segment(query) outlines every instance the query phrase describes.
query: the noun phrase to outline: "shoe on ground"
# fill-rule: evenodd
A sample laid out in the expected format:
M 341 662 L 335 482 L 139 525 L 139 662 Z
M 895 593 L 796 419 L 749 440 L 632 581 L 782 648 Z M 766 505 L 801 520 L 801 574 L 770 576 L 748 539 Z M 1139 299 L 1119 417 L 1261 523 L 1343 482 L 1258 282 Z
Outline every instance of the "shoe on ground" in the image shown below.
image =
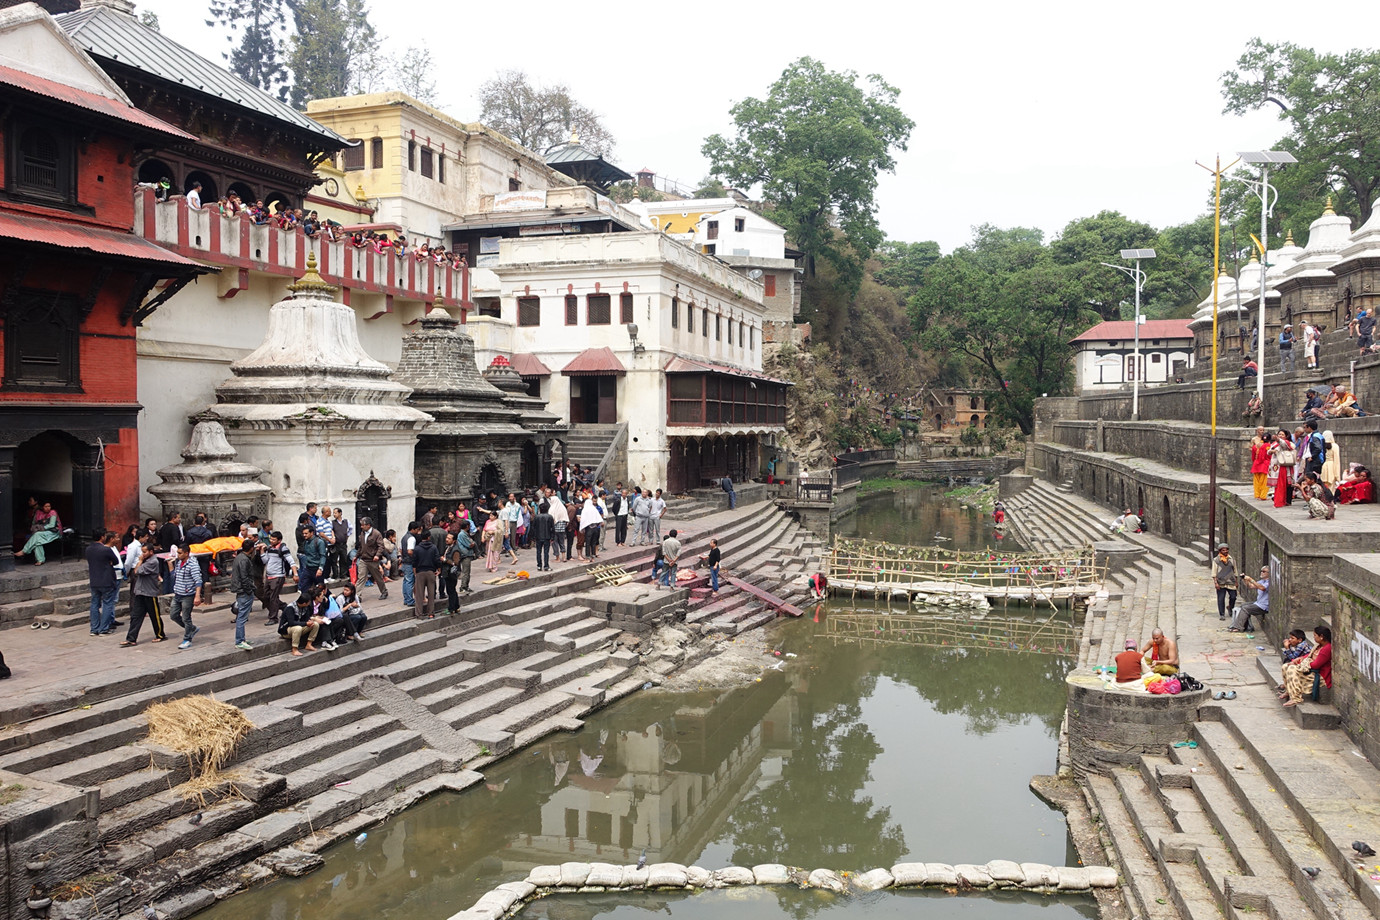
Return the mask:
M 193 626 L 191 636 L 188 640 L 189 642 L 192 637 L 193 638 L 198 634 L 200 630 L 200 626 Z
M 177 647 L 181 650 L 189 649 L 192 645 L 191 639 L 186 639 Z
M 240 650 L 249 651 L 253 650 L 254 646 L 247 641 L 241 641 L 243 642 L 236 643 L 235 647 Z

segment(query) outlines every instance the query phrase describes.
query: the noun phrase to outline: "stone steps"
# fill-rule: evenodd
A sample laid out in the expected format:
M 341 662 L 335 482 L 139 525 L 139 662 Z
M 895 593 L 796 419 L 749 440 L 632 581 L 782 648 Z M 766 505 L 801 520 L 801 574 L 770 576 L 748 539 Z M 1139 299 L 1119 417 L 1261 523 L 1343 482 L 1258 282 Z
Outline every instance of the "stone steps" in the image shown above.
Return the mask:
M 1227 728 L 1218 723 L 1200 722 L 1193 726 L 1198 749 L 1175 749 L 1172 755 L 1178 764 L 1195 767 L 1191 783 L 1198 805 L 1210 819 L 1215 829 L 1245 864 L 1246 873 L 1265 879 L 1290 882 L 1309 912 L 1324 920 L 1361 920 L 1372 915 L 1350 888 L 1340 881 L 1335 871 L 1328 871 L 1315 881 L 1308 878 L 1301 868 L 1327 866 L 1328 858 L 1280 794 L 1256 766 L 1249 752 L 1236 742 Z M 1273 895 L 1286 903 L 1276 903 L 1277 915 L 1298 915 L 1302 905 L 1280 892 Z
M 352 815 L 428 775 L 460 770 L 459 755 L 433 750 L 424 743 L 425 725 L 408 726 L 358 690 L 361 677 L 380 674 L 483 750 L 479 763 L 554 731 L 573 730 L 584 714 L 641 688 L 636 653 L 603 650 L 621 631 L 581 605 L 564 606 L 566 596 L 594 584 L 582 569 L 569 569 L 552 578 L 508 585 L 467 597 L 463 617 L 416 622 L 403 607 L 372 602 L 367 639 L 294 659 L 271 642 L 253 651 L 186 661 L 153 685 L 147 675 L 138 683 L 93 690 L 90 706 L 45 716 L 0 734 L 0 768 L 31 773 L 44 771 L 58 782 L 101 784 L 100 840 L 106 849 L 105 866 L 132 875 L 140 900 L 159 900 L 186 891 L 212 876 Z M 257 727 L 227 769 L 240 773 L 248 797 L 201 807 L 203 822 L 191 826 L 188 805 L 173 788 L 189 778 L 185 760 L 140 747 L 147 728 L 143 712 L 148 703 L 206 691 L 243 708 Z M 795 556 L 819 545 L 773 505 L 750 506 L 725 525 L 686 535 L 687 561 L 707 549 L 708 537 L 716 533 L 733 569 L 749 574 L 778 540 Z M 739 632 L 775 618 L 743 602 L 743 616 L 723 626 Z M 783 579 L 798 578 L 806 564 L 795 558 L 766 580 L 781 593 Z M 649 568 L 651 553 L 640 560 L 628 552 L 630 570 Z M 215 607 L 197 611 L 201 617 L 218 615 Z

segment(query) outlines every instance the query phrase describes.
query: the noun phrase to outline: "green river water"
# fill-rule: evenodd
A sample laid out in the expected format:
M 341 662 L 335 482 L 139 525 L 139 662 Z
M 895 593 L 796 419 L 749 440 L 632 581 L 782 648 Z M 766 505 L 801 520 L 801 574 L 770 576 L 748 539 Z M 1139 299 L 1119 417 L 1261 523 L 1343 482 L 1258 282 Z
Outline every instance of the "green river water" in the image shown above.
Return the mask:
M 879 611 L 836 601 L 770 628 L 769 643 L 782 652 L 760 682 L 727 692 L 641 692 L 591 717 L 579 733 L 556 735 L 488 769 L 485 783 L 460 794 L 439 795 L 325 853 L 326 866 L 301 879 L 276 881 L 227 900 L 201 915 L 209 920 L 246 917 L 297 920 L 444 920 L 501 882 L 522 879 L 533 866 L 575 860 L 631 864 L 646 847 L 649 862 L 676 862 L 713 868 L 771 862 L 859 871 L 906 861 L 984 863 L 993 858 L 1076 865 L 1063 818 L 1028 791 L 1031 775 L 1053 772 L 1063 708 L 1070 612 L 994 610 L 979 620 L 943 616 L 901 632 Z M 529 904 L 522 918 L 633 918 L 662 912 L 680 920 L 830 916 L 1075 920 L 1097 915 L 1093 899 L 1000 893 L 884 892 L 850 898 L 784 888 L 749 888 L 682 894 L 603 894 L 554 897 Z M 923 544 L 948 535 L 947 547 L 1012 552 L 994 536 L 989 517 L 957 505 L 934 486 L 864 496 L 840 533 Z

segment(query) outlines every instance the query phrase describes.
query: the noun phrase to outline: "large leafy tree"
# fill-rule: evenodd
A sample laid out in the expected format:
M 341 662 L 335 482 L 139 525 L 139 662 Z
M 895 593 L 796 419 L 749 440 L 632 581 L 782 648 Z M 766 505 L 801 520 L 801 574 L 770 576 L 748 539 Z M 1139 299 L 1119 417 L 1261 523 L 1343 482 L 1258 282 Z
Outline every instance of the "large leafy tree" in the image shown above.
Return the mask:
M 616 141 L 597 113 L 574 99 L 568 86 L 564 84 L 546 86 L 533 81 L 521 70 L 504 70 L 480 86 L 481 122 L 513 139 L 523 146 L 540 153 L 555 145 L 566 142 L 574 131 L 582 146 L 603 157 L 611 154 Z
M 284 52 L 287 45 L 285 0 L 209 0 L 207 25 L 218 29 L 231 47 L 221 55 L 229 65 L 231 72 L 255 86 L 286 99 L 288 91 L 288 72 L 284 60 Z
M 1221 75 L 1226 113 L 1239 114 L 1273 105 L 1290 130 L 1281 147 L 1294 153 L 1305 168 L 1290 167 L 1283 175 L 1295 170 L 1298 182 L 1311 183 L 1315 192 L 1334 184 L 1346 188 L 1351 200 L 1341 203 L 1354 206 L 1360 221 L 1367 220 L 1380 186 L 1380 51 L 1355 49 L 1341 54 L 1324 54 L 1289 43 L 1272 43 L 1252 38 L 1234 69 Z
M 293 78 L 291 97 L 293 104 L 302 107 L 308 100 L 341 96 L 370 89 L 376 84 L 381 70 L 377 34 L 369 19 L 365 0 L 289 0 L 297 33 L 292 37 L 289 63 Z
M 919 288 L 909 302 L 911 318 L 927 351 L 964 355 L 977 375 L 987 383 L 994 410 L 1002 420 L 1015 424 L 1028 434 L 1033 431 L 1033 401 L 1038 395 L 1063 393 L 1072 381 L 1070 340 L 1099 319 L 1091 303 L 1087 261 L 1063 264 L 1055 260 L 1039 229 L 977 226 L 973 241 L 925 268 Z
M 805 56 L 789 65 L 763 99 L 748 97 L 730 109 L 736 129 L 730 138 L 716 133 L 705 140 L 702 149 L 715 173 L 744 188 L 760 184 L 764 198 L 774 209 L 771 217 L 787 228 L 792 240 L 807 256 L 811 273 L 816 258 L 824 257 L 838 269 L 841 282 L 854 292 L 861 283 L 865 260 L 884 239 L 876 217 L 875 193 L 879 173 L 895 169 L 895 151 L 905 150 L 914 123 L 896 104 L 900 92 L 877 75 L 869 75 L 861 85 L 855 71 L 833 72 L 816 60 Z

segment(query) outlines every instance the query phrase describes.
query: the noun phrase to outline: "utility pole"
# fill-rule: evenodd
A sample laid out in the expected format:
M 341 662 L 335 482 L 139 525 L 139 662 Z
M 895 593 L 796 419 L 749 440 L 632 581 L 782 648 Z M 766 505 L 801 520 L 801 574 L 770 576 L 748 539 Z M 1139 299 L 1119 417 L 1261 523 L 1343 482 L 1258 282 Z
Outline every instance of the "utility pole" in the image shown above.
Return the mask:
M 1224 169 L 1221 164 L 1219 154 L 1212 169 L 1200 163 L 1195 164 L 1212 173 L 1214 177 L 1214 242 L 1212 310 L 1211 379 L 1211 428 L 1209 458 L 1209 519 L 1207 531 L 1211 553 L 1216 544 L 1216 519 L 1217 491 L 1216 480 L 1218 456 L 1217 430 L 1218 376 L 1218 303 L 1220 264 L 1221 181 L 1224 171 L 1233 167 L 1240 160 L 1235 160 Z

